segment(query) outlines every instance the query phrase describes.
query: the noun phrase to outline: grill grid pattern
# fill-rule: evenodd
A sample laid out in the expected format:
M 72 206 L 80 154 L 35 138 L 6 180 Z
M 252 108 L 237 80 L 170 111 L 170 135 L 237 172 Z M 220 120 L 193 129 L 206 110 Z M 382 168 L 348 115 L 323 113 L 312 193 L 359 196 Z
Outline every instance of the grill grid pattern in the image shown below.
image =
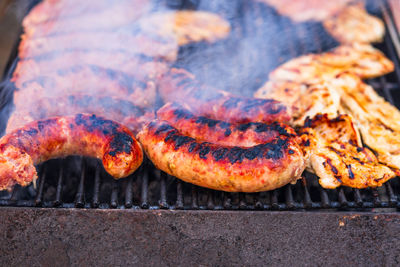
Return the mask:
M 248 194 L 219 192 L 188 184 L 155 169 L 147 159 L 136 173 L 125 179 L 116 181 L 107 175 L 96 160 L 79 157 L 70 157 L 65 160 L 52 160 L 38 167 L 39 178 L 36 184 L 23 188 L 17 186 L 10 192 L 0 192 L 0 206 L 46 207 L 61 208 L 107 208 L 130 209 L 181 209 L 238 210 L 316 210 L 320 209 L 369 211 L 378 208 L 388 208 L 392 211 L 400 207 L 398 199 L 400 186 L 396 178 L 388 182 L 382 188 L 361 190 L 348 188 L 329 190 L 321 188 L 317 183 L 317 177 L 308 173 L 294 185 L 288 185 L 274 191 Z M 273 64 L 266 62 L 254 77 L 263 77 L 259 82 L 253 85 L 257 89 L 265 78 L 265 73 L 292 57 L 311 52 L 321 52 L 336 45 L 330 37 L 317 38 L 321 33 L 321 26 L 309 23 L 301 24 L 294 27 L 287 18 L 280 18 L 279 27 L 285 29 L 280 37 L 286 39 L 287 53 L 277 50 L 277 46 L 267 44 L 263 48 L 266 52 L 278 55 Z M 246 0 L 243 4 L 231 5 L 239 8 L 238 14 L 239 18 L 232 21 L 234 37 L 222 45 L 216 45 L 210 50 L 200 46 L 182 48 L 180 54 L 183 59 L 191 54 L 221 53 L 234 41 L 249 33 L 263 35 L 268 34 L 263 27 L 254 27 L 242 13 L 251 12 L 250 18 L 268 18 L 274 11 L 260 4 L 249 4 Z M 377 46 L 395 63 L 396 71 L 392 74 L 367 81 L 391 103 L 400 103 L 400 68 L 391 37 L 387 33 L 384 44 Z M 207 80 L 215 66 L 206 65 L 203 69 L 196 68 L 197 75 Z M 193 68 L 187 59 L 184 63 L 188 69 Z M 244 64 L 233 58 L 231 63 Z M 307 39 L 310 33 L 316 38 Z M 277 31 L 271 25 L 270 31 Z M 391 19 L 386 15 L 384 20 Z M 232 16 L 229 11 L 227 17 Z

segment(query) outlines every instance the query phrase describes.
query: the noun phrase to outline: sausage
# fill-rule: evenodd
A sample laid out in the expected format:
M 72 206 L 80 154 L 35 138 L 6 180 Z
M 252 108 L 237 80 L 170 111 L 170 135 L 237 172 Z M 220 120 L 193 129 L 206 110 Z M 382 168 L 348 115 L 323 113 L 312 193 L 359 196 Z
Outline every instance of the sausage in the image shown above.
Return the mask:
M 56 53 L 60 54 L 67 51 L 110 51 L 123 51 L 129 54 L 142 54 L 146 56 L 164 59 L 168 61 L 175 61 L 177 56 L 178 46 L 174 38 L 166 36 L 150 36 L 144 33 L 133 34 L 131 30 L 120 30 L 116 32 L 77 32 L 33 38 L 25 34 L 21 36 L 21 41 L 19 45 L 19 58 L 30 58 L 40 56 L 49 53 Z
M 113 121 L 104 119 L 95 115 L 78 114 L 74 116 L 55 117 L 43 120 L 33 122 L 4 136 L 0 140 L 0 190 L 11 189 L 13 185 L 17 183 L 24 186 L 37 179 L 37 173 L 34 165 L 53 158 L 64 157 L 70 155 L 78 155 L 94 157 L 101 159 L 104 167 L 107 172 L 116 179 L 128 176 L 136 170 L 141 164 L 143 160 L 143 153 L 140 145 L 135 139 L 133 134 L 128 128 Z
M 275 121 L 284 122 L 289 122 L 291 119 L 291 109 L 278 101 L 271 99 L 246 98 L 239 96 L 235 96 L 225 91 L 210 88 L 198 82 L 192 74 L 183 69 L 173 68 L 161 78 L 158 85 L 160 95 L 165 102 L 173 102 L 184 103 L 191 107 L 193 113 L 197 115 L 233 123 L 261 122 L 266 123 L 270 123 Z
M 305 168 L 305 163 L 302 151 L 293 138 L 279 136 L 268 142 L 250 147 L 227 146 L 200 141 L 181 133 L 165 121 L 155 120 L 145 125 L 137 136 L 147 155 L 157 168 L 184 181 L 212 189 L 233 192 L 257 192 L 275 189 L 297 180 Z
M 34 98 L 36 95 L 32 95 L 32 103 L 22 98 L 25 97 L 30 98 L 29 95 L 19 93 L 14 96 L 16 110 L 11 115 L 7 125 L 6 132 L 8 133 L 22 126 L 35 120 L 58 116 L 73 115 L 79 113 L 86 113 L 95 114 L 102 117 L 113 120 L 126 126 L 135 133 L 141 128 L 143 123 L 155 119 L 152 111 L 139 107 L 128 101 L 120 98 L 103 96 L 97 96 L 73 94 L 55 97 L 46 97 Z
M 30 80 L 24 81 L 24 78 L 20 78 L 15 81 L 15 85 L 18 90 L 17 93 L 21 92 L 23 95 L 23 103 L 27 100 L 26 94 L 32 93 L 38 96 L 32 99 L 36 100 L 41 95 L 46 96 L 58 96 L 75 93 L 95 94 L 105 96 L 123 96 L 140 106 L 152 106 L 156 98 L 156 92 L 155 81 L 147 77 L 141 78 L 116 70 L 104 68 L 94 65 L 77 65 L 64 69 L 59 69 L 55 72 L 47 72 L 34 77 Z
M 180 133 L 196 138 L 194 139 L 202 140 L 226 146 L 232 146 L 232 144 L 243 147 L 249 147 L 264 143 L 269 142 L 281 135 L 287 137 L 295 137 L 296 135 L 295 131 L 290 127 L 280 122 L 273 122 L 269 124 L 248 122 L 250 123 L 237 124 L 233 124 L 218 120 L 210 119 L 203 116 L 196 116 L 183 106 L 175 103 L 168 103 L 157 111 L 157 118 L 166 121 L 175 128 L 179 129 Z

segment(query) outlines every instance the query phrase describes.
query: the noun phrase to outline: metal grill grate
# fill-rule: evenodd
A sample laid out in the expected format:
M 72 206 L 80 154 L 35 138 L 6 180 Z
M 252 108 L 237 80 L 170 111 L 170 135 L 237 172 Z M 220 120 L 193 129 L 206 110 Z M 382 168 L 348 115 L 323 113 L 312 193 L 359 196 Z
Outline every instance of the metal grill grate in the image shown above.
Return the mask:
M 400 189 L 398 179 L 393 179 L 380 188 L 361 190 L 341 187 L 333 190 L 325 190 L 318 185 L 317 177 L 308 173 L 294 185 L 289 185 L 273 191 L 249 194 L 220 192 L 202 188 L 183 182 L 155 169 L 147 159 L 136 173 L 125 179 L 117 181 L 108 176 L 96 160 L 78 157 L 70 157 L 63 160 L 52 160 L 38 167 L 39 178 L 36 184 L 23 188 L 17 185 L 12 192 L 0 192 L 0 206 L 73 208 L 164 209 L 252 210 L 295 210 L 336 209 L 368 211 L 378 208 L 389 208 L 395 210 L 400 207 L 399 197 Z M 218 88 L 240 91 L 244 86 L 251 88 L 244 93 L 250 93 L 259 87 L 266 79 L 268 72 L 286 60 L 307 53 L 324 51 L 338 44 L 324 32 L 321 25 L 317 23 L 292 24 L 289 19 L 278 16 L 275 11 L 263 5 L 249 1 L 226 1 L 225 6 L 204 6 L 196 1 L 190 1 L 190 8 L 197 7 L 215 12 L 217 7 L 220 14 L 231 20 L 232 32 L 230 39 L 211 45 L 198 44 L 181 48 L 176 66 L 184 66 L 195 73 L 201 79 L 208 81 Z M 396 54 L 392 36 L 387 34 L 383 43 L 377 46 L 395 63 L 396 69 L 394 73 L 368 81 L 375 89 L 393 104 L 400 103 L 400 72 L 399 59 Z M 235 44 L 244 37 L 248 38 L 250 44 L 260 46 L 263 51 L 247 51 L 250 61 L 240 56 L 230 55 L 230 49 L 235 50 Z M 216 71 L 220 73 L 225 66 L 234 66 L 229 70 L 238 74 L 228 80 L 212 78 Z M 211 58 L 215 59 L 199 67 L 197 57 Z M 392 27 L 390 15 L 385 10 L 384 17 L 387 26 Z M 261 26 L 250 22 L 256 18 L 262 18 Z M 281 28 L 283 33 L 275 38 L 267 38 L 272 34 L 276 34 Z M 174 7 L 182 7 L 177 1 L 170 1 Z M 393 32 L 391 27 L 386 32 Z M 279 20 L 278 24 L 270 23 Z M 241 71 L 243 69 L 252 71 Z

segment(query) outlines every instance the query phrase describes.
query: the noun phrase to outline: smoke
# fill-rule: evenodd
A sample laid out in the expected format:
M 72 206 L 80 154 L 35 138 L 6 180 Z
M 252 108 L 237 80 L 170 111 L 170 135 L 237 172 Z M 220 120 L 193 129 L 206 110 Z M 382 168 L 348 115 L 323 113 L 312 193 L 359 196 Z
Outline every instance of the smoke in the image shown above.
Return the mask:
M 211 87 L 250 97 L 268 78 L 268 73 L 285 61 L 303 54 L 321 52 L 334 47 L 338 44 L 324 29 L 319 21 L 295 23 L 288 17 L 280 15 L 273 7 L 256 1 L 227 0 L 215 1 L 186 1 L 110 0 L 90 1 L 68 0 L 45 0 L 34 6 L 23 22 L 24 30 L 19 47 L 19 57 L 10 79 L 17 88 L 14 101 L 16 107 L 14 113 L 20 113 L 29 119 L 40 119 L 35 113 L 40 99 L 58 99 L 52 102 L 55 107 L 49 115 L 41 111 L 40 116 L 66 115 L 76 112 L 76 108 L 68 102 L 63 103 L 62 98 L 72 94 L 76 95 L 121 98 L 144 108 L 152 109 L 159 104 L 156 93 L 158 78 L 167 72 L 170 66 L 184 68 L 195 74 L 197 80 Z M 195 39 L 205 33 L 206 22 L 191 22 L 187 19 L 177 19 L 170 15 L 173 10 L 182 8 L 211 12 L 228 21 L 231 29 L 227 37 L 221 35 L 215 40 L 206 42 L 203 38 Z M 114 109 L 108 106 L 103 108 L 105 117 L 120 118 L 113 115 L 114 110 L 124 113 L 129 112 L 118 107 Z M 214 28 L 208 25 L 206 30 L 217 30 L 217 22 Z

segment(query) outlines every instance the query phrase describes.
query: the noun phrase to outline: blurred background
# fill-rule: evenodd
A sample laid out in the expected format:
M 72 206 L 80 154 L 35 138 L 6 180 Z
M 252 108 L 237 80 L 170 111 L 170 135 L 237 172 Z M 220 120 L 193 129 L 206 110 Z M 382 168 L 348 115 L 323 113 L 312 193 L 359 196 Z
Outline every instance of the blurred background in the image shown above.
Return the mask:
M 0 72 L 3 73 L 12 49 L 19 36 L 21 29 L 20 25 L 29 1 L 23 0 L 1 0 L 0 3 L 0 67 Z

